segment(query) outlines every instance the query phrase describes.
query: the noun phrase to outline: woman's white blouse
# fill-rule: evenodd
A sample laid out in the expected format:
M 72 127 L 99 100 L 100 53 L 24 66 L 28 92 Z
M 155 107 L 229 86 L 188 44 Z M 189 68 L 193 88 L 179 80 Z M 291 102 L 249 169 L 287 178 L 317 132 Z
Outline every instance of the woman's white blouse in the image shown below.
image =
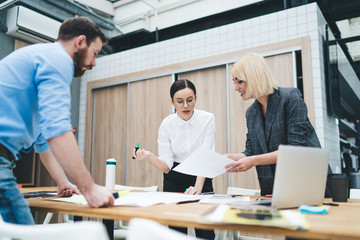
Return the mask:
M 158 146 L 159 158 L 165 161 L 170 170 L 172 167 L 174 162 L 182 163 L 188 156 L 200 147 L 204 147 L 209 149 L 215 151 L 215 118 L 213 114 L 205 111 L 195 109 L 193 115 L 189 120 L 185 121 L 180 118 L 177 113 L 171 114 L 163 120 L 160 126 L 158 134 Z

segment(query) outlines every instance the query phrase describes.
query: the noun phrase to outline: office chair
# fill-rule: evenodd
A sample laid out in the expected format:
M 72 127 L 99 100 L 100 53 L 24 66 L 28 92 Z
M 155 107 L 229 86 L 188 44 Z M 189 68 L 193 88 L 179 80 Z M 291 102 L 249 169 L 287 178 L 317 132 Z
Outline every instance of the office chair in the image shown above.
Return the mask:
M 129 240 L 170 240 L 168 239 L 175 240 L 187 240 L 192 239 L 194 240 L 198 238 L 191 237 L 185 234 L 178 232 L 151 220 L 138 218 L 132 218 L 129 223 L 129 230 L 128 235 L 126 239 Z
M 49 240 L 47 239 L 56 240 L 76 240 L 80 239 L 95 240 L 109 240 L 109 238 L 105 228 L 103 224 L 99 222 L 87 222 L 65 223 L 56 224 L 36 225 L 20 225 L 4 222 L 0 215 L 0 240 L 20 239 L 23 240 Z

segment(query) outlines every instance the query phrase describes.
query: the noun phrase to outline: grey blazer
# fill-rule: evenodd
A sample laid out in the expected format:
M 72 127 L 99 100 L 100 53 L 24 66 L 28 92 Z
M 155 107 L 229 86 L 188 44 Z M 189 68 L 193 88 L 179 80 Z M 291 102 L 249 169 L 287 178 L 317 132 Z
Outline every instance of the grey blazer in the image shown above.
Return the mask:
M 247 125 L 248 129 L 245 154 L 247 156 L 262 154 L 277 151 L 280 144 L 291 145 L 297 145 L 315 147 L 321 147 L 318 137 L 307 116 L 307 108 L 299 90 L 296 88 L 280 88 L 272 94 L 268 96 L 268 103 L 267 107 L 266 118 L 263 116 L 260 103 L 256 101 L 249 107 L 246 113 Z M 272 193 L 276 164 L 271 165 L 264 165 L 256 167 L 261 190 L 261 195 L 270 194 Z

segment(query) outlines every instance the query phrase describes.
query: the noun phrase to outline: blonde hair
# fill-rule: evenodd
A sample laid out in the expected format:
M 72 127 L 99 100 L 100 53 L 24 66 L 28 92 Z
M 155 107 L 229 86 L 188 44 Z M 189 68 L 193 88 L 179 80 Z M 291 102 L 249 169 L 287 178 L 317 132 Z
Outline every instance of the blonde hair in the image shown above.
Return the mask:
M 240 59 L 236 61 L 231 70 L 233 77 L 246 82 L 247 84 L 246 95 L 250 98 L 254 98 L 256 99 L 260 97 L 269 95 L 273 93 L 275 89 L 278 89 L 278 85 L 266 61 L 260 54 L 254 53 L 248 53 Z

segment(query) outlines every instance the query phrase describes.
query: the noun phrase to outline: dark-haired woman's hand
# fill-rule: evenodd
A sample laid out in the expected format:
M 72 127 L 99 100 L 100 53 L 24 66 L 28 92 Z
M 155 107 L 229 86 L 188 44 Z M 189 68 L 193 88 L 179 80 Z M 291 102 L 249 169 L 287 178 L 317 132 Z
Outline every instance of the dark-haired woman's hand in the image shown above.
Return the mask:
M 134 148 L 133 153 L 133 157 L 139 160 L 143 160 L 152 155 L 154 155 L 151 152 L 144 149 L 138 149 L 137 152 Z
M 202 190 L 202 188 L 195 186 L 190 186 L 185 193 L 185 194 L 190 195 L 197 195 L 201 194 Z

